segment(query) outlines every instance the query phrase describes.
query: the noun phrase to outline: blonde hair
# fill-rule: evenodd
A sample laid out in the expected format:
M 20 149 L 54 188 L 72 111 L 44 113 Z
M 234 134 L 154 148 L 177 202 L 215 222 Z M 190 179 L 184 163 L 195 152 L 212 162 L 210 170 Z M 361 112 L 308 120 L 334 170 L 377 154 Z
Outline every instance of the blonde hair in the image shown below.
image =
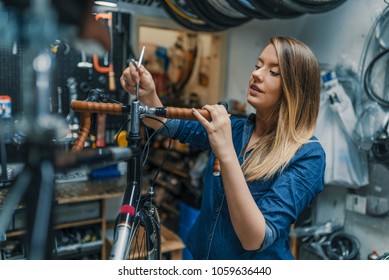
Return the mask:
M 272 37 L 269 43 L 275 47 L 277 54 L 279 63 L 282 88 L 282 95 L 271 116 L 270 119 L 274 120 L 274 125 L 271 130 L 266 133 L 255 146 L 252 152 L 243 162 L 242 169 L 248 181 L 260 179 L 268 179 L 277 173 L 283 171 L 286 166 L 301 146 L 308 141 L 313 135 L 319 108 L 320 96 L 320 69 L 316 58 L 312 51 L 304 44 L 296 39 L 285 37 Z

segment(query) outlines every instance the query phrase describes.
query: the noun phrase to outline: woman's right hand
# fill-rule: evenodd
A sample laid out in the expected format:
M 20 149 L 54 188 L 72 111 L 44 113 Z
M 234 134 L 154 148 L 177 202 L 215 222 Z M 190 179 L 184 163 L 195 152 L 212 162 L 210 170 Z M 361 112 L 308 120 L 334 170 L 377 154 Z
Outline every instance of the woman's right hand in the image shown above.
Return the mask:
M 152 75 L 147 71 L 145 67 L 141 65 L 138 70 L 132 61 L 128 67 L 124 70 L 120 79 L 121 84 L 124 89 L 130 94 L 135 95 L 135 88 L 137 81 L 139 84 L 139 101 L 146 105 L 150 107 L 162 107 L 163 105 L 157 94 L 155 84 L 153 80 Z M 143 121 L 146 125 L 156 130 L 161 126 L 161 123 L 154 120 L 149 119 L 145 118 Z M 162 122 L 166 122 L 165 118 L 158 117 Z
M 156 94 L 156 88 L 152 76 L 143 65 L 139 66 L 139 71 L 132 61 L 128 67 L 124 70 L 120 79 L 121 84 L 125 91 L 133 95 L 135 94 L 136 83 L 139 83 L 139 97 L 140 101 L 147 104 L 147 99 L 152 99 L 151 97 Z

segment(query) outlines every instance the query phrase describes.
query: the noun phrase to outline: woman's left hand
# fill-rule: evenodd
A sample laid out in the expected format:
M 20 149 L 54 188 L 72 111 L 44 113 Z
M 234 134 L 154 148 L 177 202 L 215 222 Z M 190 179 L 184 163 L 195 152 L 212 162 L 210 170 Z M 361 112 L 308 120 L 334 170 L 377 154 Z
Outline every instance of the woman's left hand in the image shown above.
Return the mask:
M 210 144 L 216 156 L 221 160 L 230 155 L 235 155 L 232 139 L 231 125 L 230 116 L 223 105 L 206 105 L 202 108 L 208 110 L 212 119 L 213 120 L 209 121 L 202 116 L 197 110 L 193 108 L 193 113 L 196 118 L 202 125 L 207 131 Z

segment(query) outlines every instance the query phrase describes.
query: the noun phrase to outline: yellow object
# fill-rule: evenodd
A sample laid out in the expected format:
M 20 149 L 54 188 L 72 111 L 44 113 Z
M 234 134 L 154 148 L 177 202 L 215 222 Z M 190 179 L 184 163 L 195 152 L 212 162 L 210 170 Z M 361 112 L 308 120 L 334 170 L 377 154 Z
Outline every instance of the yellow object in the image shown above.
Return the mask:
M 119 147 L 126 147 L 128 146 L 128 142 L 126 138 L 127 134 L 127 131 L 121 131 L 118 136 L 116 134 L 115 137 L 116 139 L 116 135 L 117 137 L 117 143 Z

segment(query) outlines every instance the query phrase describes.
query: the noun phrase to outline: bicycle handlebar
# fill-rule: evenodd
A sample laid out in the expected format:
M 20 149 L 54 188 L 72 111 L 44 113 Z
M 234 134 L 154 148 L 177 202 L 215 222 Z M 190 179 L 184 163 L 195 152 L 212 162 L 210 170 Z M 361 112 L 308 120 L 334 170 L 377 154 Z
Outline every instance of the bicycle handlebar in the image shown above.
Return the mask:
M 76 100 L 71 102 L 71 107 L 75 112 L 86 113 L 100 113 L 112 115 L 124 115 L 130 113 L 130 106 L 118 103 L 101 103 L 97 102 L 83 101 Z M 144 105 L 142 114 L 143 113 L 147 115 L 154 116 L 165 117 L 171 119 L 195 120 L 197 119 L 193 116 L 192 109 L 188 108 L 166 107 L 149 108 Z M 205 118 L 210 121 L 211 117 L 208 111 L 204 109 L 198 109 L 199 113 Z
M 82 150 L 90 130 L 90 113 L 99 113 L 113 115 L 122 115 L 129 114 L 131 110 L 130 105 L 127 105 L 119 103 L 108 103 L 84 101 L 75 100 L 71 102 L 71 109 L 81 113 L 81 127 L 79 135 L 75 143 L 72 148 L 72 151 L 78 151 Z M 140 111 L 145 115 L 152 116 L 157 116 L 172 119 L 193 120 L 197 120 L 194 116 L 191 108 L 164 107 L 150 108 L 146 106 L 142 106 Z M 220 176 L 220 161 L 215 156 L 213 171 L 214 176 Z M 198 111 L 203 117 L 209 121 L 211 120 L 210 112 L 205 109 L 198 109 Z
M 118 103 L 103 103 L 97 102 L 83 101 L 75 100 L 71 102 L 71 109 L 76 112 L 85 113 L 101 113 L 113 115 L 122 115 L 125 105 Z

